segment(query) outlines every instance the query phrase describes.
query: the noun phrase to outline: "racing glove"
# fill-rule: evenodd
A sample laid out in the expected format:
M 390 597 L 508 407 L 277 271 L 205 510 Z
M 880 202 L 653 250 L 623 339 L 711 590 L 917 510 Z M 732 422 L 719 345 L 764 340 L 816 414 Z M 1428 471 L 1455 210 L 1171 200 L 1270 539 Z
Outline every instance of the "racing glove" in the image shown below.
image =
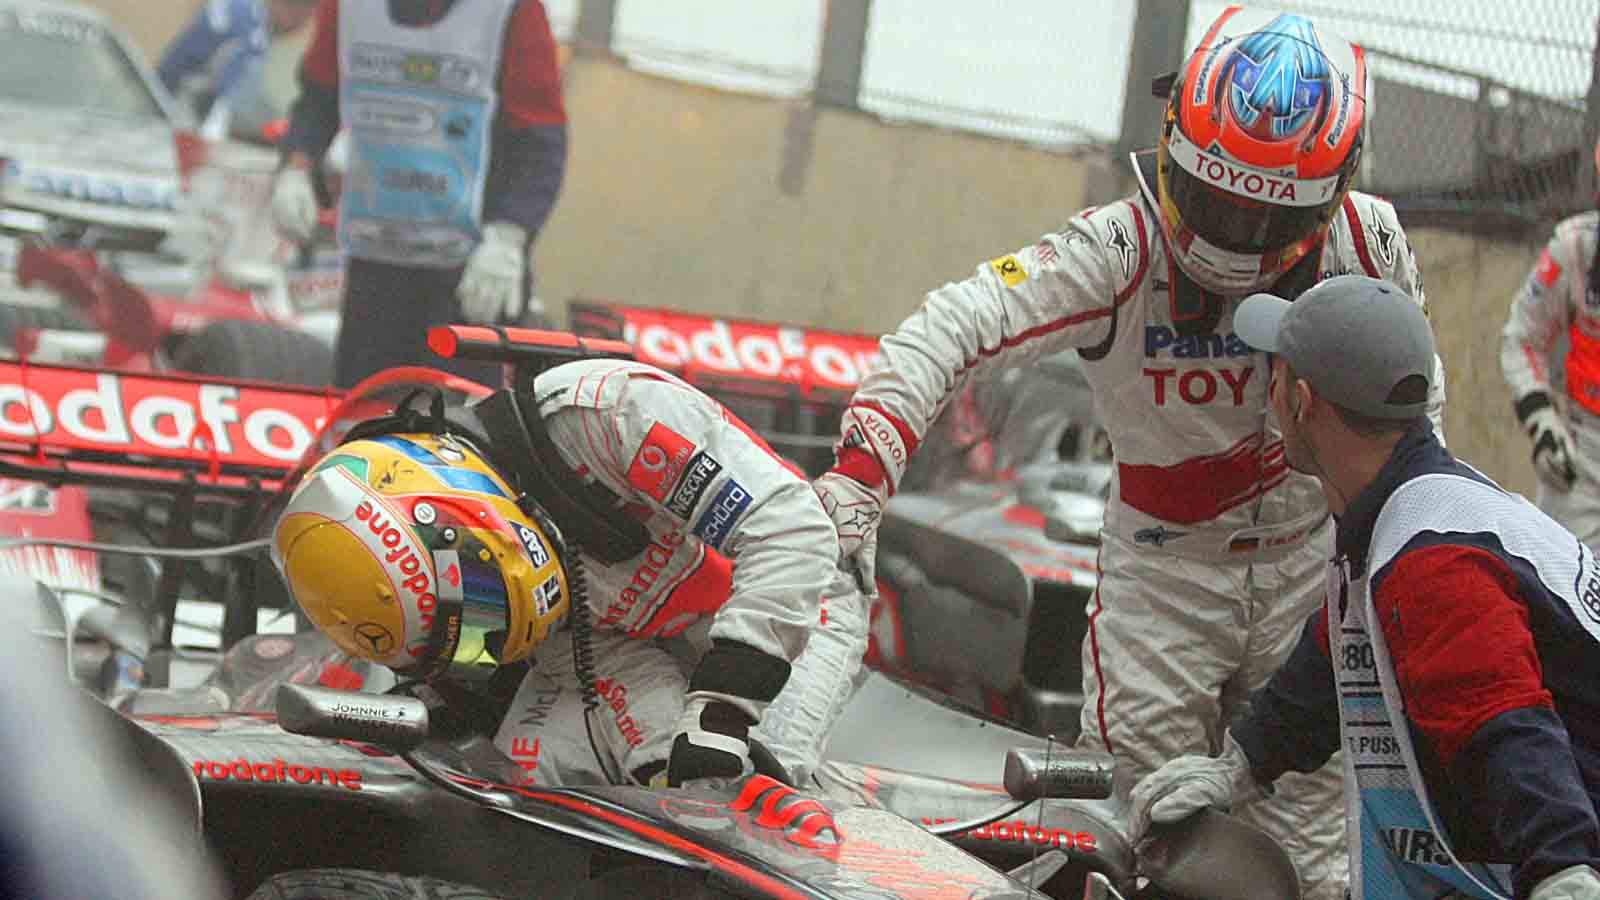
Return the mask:
M 469 258 L 457 291 L 463 318 L 469 323 L 489 325 L 516 319 L 522 312 L 524 282 L 528 268 L 529 243 L 527 231 L 521 226 L 505 222 L 494 222 L 484 226 L 482 240 Z
M 813 489 L 836 527 L 839 545 L 839 566 L 852 577 L 862 593 L 868 596 L 875 596 L 875 562 L 878 528 L 887 492 L 882 486 L 870 487 L 845 474 L 831 470 L 818 477 L 813 484 Z
M 1547 394 L 1538 392 L 1528 396 L 1517 405 L 1523 413 L 1522 422 L 1533 444 L 1532 457 L 1536 473 L 1541 480 L 1553 487 L 1563 491 L 1570 489 L 1576 477 L 1571 436 L 1565 422 Z
M 280 232 L 294 242 L 302 245 L 310 243 L 315 233 L 318 221 L 318 204 L 309 171 L 301 166 L 288 164 L 279 171 L 274 180 L 271 199 L 272 214 L 276 225 Z
M 840 567 L 854 576 L 861 591 L 868 596 L 876 596 L 875 561 L 878 528 L 887 498 L 892 495 L 905 471 L 917 441 L 886 413 L 867 405 L 851 405 L 842 415 L 840 440 L 836 447 L 836 465 L 813 482 L 813 487 L 836 528 L 840 546 Z
M 706 653 L 690 679 L 688 699 L 671 751 L 667 769 L 667 783 L 674 788 L 695 781 L 720 782 L 742 778 L 758 771 L 757 759 L 771 759 L 765 748 L 754 747 L 749 732 L 789 678 L 790 663 L 740 642 L 714 638 L 712 649 Z
M 1173 759 L 1139 781 L 1131 792 L 1128 828 L 1130 843 L 1137 844 L 1153 823 L 1167 824 L 1180 821 L 1207 807 L 1227 809 L 1248 804 L 1268 794 L 1269 790 L 1256 780 L 1246 754 L 1230 733 L 1225 736 L 1223 751 L 1218 757 L 1191 755 Z
M 1600 900 L 1600 877 L 1592 867 L 1585 865 L 1579 865 L 1567 868 L 1547 877 L 1536 886 L 1530 895 L 1530 900 Z

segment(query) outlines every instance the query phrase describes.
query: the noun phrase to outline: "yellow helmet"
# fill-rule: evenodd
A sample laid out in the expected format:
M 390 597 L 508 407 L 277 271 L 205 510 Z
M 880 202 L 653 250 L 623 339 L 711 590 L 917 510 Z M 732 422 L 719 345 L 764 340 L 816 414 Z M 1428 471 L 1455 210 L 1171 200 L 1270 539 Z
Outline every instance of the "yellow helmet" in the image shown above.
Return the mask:
M 563 621 L 570 608 L 568 576 L 558 532 L 538 508 L 520 509 L 508 484 L 468 442 L 452 434 L 395 433 L 363 438 L 341 445 L 317 462 L 290 498 L 273 531 L 272 556 L 298 604 L 312 622 L 345 651 L 402 672 L 432 677 L 456 665 L 506 664 L 524 659 Z

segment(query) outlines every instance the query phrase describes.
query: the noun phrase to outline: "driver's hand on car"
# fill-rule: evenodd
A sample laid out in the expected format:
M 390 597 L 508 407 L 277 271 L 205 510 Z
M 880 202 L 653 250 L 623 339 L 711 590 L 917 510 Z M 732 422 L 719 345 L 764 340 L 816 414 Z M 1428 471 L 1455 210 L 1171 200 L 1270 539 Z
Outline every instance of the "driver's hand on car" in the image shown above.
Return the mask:
M 1240 746 L 1229 733 L 1224 740 L 1223 752 L 1215 757 L 1192 755 L 1173 759 L 1139 781 L 1131 791 L 1128 830 L 1129 843 L 1137 844 L 1145 835 L 1152 824 L 1168 824 L 1180 821 L 1208 807 L 1226 810 L 1246 805 L 1266 795 L 1268 791 L 1255 778 L 1248 758 Z
M 287 238 L 299 245 L 309 244 L 315 235 L 319 210 L 315 192 L 310 175 L 310 162 L 303 154 L 291 154 L 275 177 L 272 190 L 271 203 L 273 218 L 278 230 Z
M 673 744 L 667 770 L 667 785 L 680 787 L 693 782 L 723 783 L 745 777 L 755 772 L 748 732 L 753 723 L 748 715 L 734 705 L 722 701 L 699 699 L 690 702 L 680 723 L 680 730 Z

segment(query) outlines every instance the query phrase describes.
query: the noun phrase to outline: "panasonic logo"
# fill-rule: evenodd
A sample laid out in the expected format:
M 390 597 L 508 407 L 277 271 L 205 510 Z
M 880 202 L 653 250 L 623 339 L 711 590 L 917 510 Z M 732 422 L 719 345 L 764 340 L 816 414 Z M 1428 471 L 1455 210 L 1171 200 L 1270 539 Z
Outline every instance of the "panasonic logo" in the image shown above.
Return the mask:
M 1146 327 L 1145 342 L 1145 353 L 1147 357 L 1156 357 L 1168 352 L 1173 358 L 1188 359 L 1238 358 L 1251 355 L 1254 351 L 1234 333 L 1219 334 L 1215 333 L 1181 336 L 1171 327 L 1154 325 Z

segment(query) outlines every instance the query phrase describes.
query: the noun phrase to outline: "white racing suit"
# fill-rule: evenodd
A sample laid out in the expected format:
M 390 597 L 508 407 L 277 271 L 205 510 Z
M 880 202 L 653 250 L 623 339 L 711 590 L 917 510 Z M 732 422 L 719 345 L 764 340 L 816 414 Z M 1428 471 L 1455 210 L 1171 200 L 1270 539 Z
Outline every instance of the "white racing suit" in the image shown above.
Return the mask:
M 595 740 L 613 772 L 630 775 L 667 760 L 688 696 L 688 674 L 711 638 L 731 639 L 794 664 L 787 682 L 765 710 L 743 697 L 722 698 L 753 710 L 761 722 L 751 735 L 770 748 L 796 781 L 807 778 L 818 762 L 828 730 L 853 691 L 868 638 L 864 601 L 848 578 L 837 577 L 837 537 L 808 482 L 714 400 L 663 371 L 632 362 L 598 360 L 560 365 L 537 378 L 534 391 L 549 437 L 576 475 L 597 480 L 624 502 L 653 540 L 637 557 L 609 567 L 585 555 L 583 587 L 593 622 L 594 675 L 600 705 L 591 716 Z M 587 737 L 579 678 L 575 674 L 570 630 L 543 643 L 496 737 L 496 744 L 523 767 L 530 784 L 602 783 L 606 778 Z
M 1600 546 L 1600 295 L 1590 293 L 1589 278 L 1595 256 L 1600 214 L 1592 211 L 1570 217 L 1557 225 L 1536 266 L 1512 301 L 1502 336 L 1501 365 L 1521 419 L 1555 398 L 1552 352 L 1564 337 L 1568 341 L 1563 373 L 1566 397 L 1563 409 L 1572 440 L 1572 464 L 1577 476 L 1570 490 L 1561 490 L 1539 479 L 1536 505 L 1591 547 Z
M 1237 704 L 1266 682 L 1295 645 L 1305 620 L 1322 602 L 1324 564 L 1331 553 L 1331 526 L 1317 480 L 1287 469 L 1280 433 L 1268 407 L 1269 360 L 1232 333 L 1236 299 L 1213 298 L 1214 326 L 1185 335 L 1173 286 L 1179 281 L 1151 204 L 1138 194 L 1082 214 L 1036 244 L 979 266 L 974 277 L 933 290 L 919 309 L 880 343 L 884 363 L 866 378 L 851 401 L 889 419 L 899 434 L 920 439 L 941 406 L 972 376 L 1077 347 L 1118 467 L 1102 535 L 1099 586 L 1088 607 L 1090 630 L 1083 647 L 1084 695 L 1080 743 L 1115 753 L 1122 800 L 1138 778 L 1181 754 L 1214 753 Z M 1279 782 L 1276 797 L 1245 813 L 1285 844 L 1312 897 L 1342 897 L 1345 866 L 1340 761 L 1314 774 Z M 1389 203 L 1353 192 L 1336 215 L 1322 249 L 1318 277 L 1354 272 L 1390 279 L 1424 302 L 1412 252 Z M 1437 426 L 1443 387 L 1430 398 L 1430 413 Z

